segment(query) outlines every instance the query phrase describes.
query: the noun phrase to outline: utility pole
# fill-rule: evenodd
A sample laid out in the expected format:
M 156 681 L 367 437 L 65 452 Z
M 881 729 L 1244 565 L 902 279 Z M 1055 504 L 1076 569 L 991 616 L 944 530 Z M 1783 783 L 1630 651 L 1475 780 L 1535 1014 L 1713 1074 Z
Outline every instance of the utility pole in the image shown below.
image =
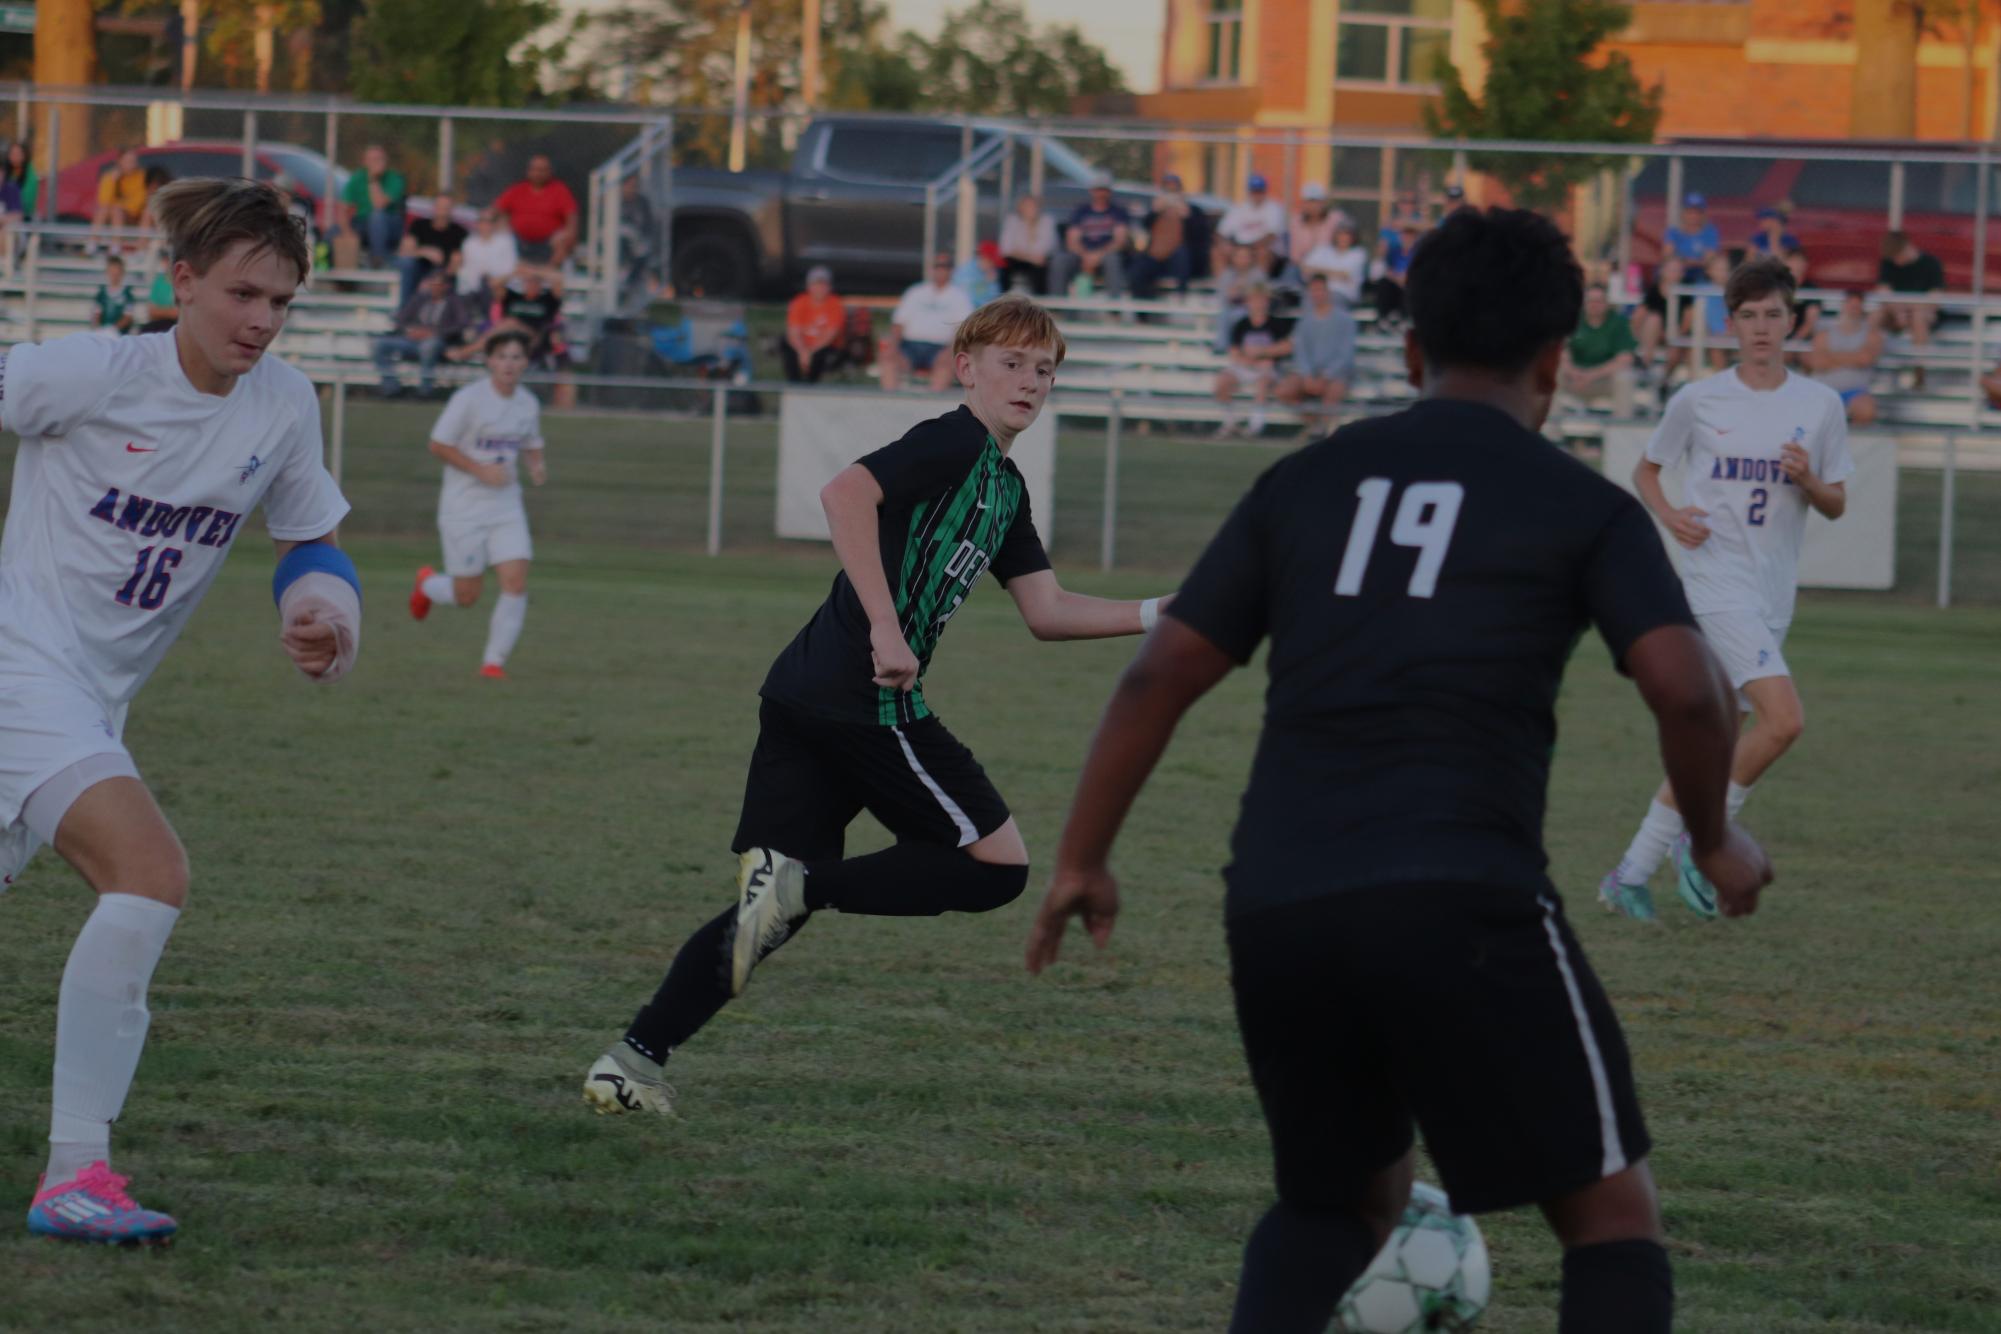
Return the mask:
M 735 55 L 733 111 L 728 165 L 731 172 L 742 172 L 746 165 L 748 105 L 750 67 L 751 0 L 739 0 Z
M 806 110 L 812 111 L 817 108 L 820 96 L 821 0 L 803 0 L 801 74 L 801 98 Z
M 91 0 L 40 0 L 35 13 L 33 82 L 44 87 L 80 87 L 96 82 L 94 11 Z M 39 143 L 36 153 L 43 181 L 53 182 L 59 168 L 88 154 L 90 107 L 79 103 L 66 106 L 60 120 L 60 142 L 52 146 L 48 141 L 48 114 L 53 103 L 38 98 L 34 112 Z

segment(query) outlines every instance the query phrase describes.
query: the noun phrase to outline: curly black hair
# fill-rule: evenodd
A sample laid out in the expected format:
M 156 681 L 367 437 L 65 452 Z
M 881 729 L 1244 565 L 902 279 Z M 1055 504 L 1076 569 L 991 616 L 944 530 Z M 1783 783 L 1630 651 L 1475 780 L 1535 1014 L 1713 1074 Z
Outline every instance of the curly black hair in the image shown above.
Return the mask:
M 1509 375 L 1520 373 L 1553 342 L 1569 337 L 1578 325 L 1584 288 L 1583 275 L 1566 237 L 1551 221 L 1529 210 L 1461 208 L 1448 216 L 1418 242 L 1406 279 L 1406 307 L 1426 363 L 1434 369 L 1477 368 Z

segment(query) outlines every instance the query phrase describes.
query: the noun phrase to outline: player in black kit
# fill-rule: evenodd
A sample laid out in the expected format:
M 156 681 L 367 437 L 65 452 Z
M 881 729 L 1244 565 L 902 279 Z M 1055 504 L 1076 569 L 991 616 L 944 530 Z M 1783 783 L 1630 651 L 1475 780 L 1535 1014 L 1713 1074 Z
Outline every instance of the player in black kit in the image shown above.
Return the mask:
M 1233 1331 L 1319 1331 L 1401 1215 L 1411 1182 L 1414 1122 L 1459 1212 L 1539 1204 L 1564 1248 L 1561 1334 L 1653 1334 L 1672 1326 L 1672 1282 L 1629 1062 L 1617 1022 L 1547 879 L 1541 833 L 1561 673 L 1586 624 L 1594 624 L 1657 718 L 1662 755 L 1704 870 L 1732 915 L 1751 913 L 1771 871 L 1762 850 L 1723 816 L 1736 719 L 1728 681 L 1697 630 L 1658 537 L 1640 503 L 1539 436 L 1582 300 L 1582 276 L 1557 228 L 1529 211 L 1459 211 L 1423 240 L 1409 269 L 1406 363 L 1421 400 L 1401 413 L 1353 424 L 1273 465 L 1238 504 L 1117 686 L 1092 744 L 1027 952 L 1032 972 L 1052 962 L 1071 915 L 1103 946 L 1119 907 L 1106 859 L 1121 822 L 1185 710 L 1269 637 L 1267 712 L 1225 873 L 1227 932 L 1240 1030 L 1273 1142 L 1278 1199 L 1247 1241 Z

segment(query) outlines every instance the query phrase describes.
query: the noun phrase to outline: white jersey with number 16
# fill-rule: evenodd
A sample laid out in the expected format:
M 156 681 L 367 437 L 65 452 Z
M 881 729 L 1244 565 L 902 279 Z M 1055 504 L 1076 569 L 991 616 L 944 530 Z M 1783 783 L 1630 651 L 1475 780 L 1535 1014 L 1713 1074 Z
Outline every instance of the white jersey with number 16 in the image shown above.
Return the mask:
M 11 348 L 0 366 L 0 425 L 21 437 L 0 553 L 0 687 L 10 680 L 54 676 L 82 685 L 109 709 L 120 709 L 137 693 L 193 612 L 240 533 L 242 518 L 261 502 L 271 537 L 291 541 L 319 538 L 336 528 L 349 507 L 323 465 L 317 394 L 304 375 L 267 354 L 222 397 L 198 393 L 181 369 L 172 332 L 112 339 L 90 333 Z
M 1749 611 L 1773 626 L 1791 622 L 1796 597 L 1799 559 L 1808 505 L 1804 491 L 1787 477 L 1780 463 L 1784 446 L 1792 442 L 1805 448 L 1812 472 L 1824 483 L 1842 483 L 1854 473 L 1843 404 L 1833 389 L 1791 372 L 1777 389 L 1759 392 L 1744 384 L 1734 368 L 1686 385 L 1673 396 L 1645 451 L 1645 458 L 1663 467 L 1685 464 L 1685 504 L 1704 510 L 1710 535 L 1698 548 L 1681 550 L 1684 588 L 1693 612 Z

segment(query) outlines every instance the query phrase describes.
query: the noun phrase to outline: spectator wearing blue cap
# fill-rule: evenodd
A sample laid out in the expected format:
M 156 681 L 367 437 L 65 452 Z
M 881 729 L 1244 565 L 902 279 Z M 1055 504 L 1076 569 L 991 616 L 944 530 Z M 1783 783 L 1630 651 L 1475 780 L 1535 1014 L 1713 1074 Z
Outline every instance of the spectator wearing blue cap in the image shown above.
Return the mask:
M 1666 292 L 1676 284 L 1691 281 L 1699 282 L 1708 259 L 1722 249 L 1718 228 L 1707 217 L 1705 197 L 1696 191 L 1685 196 L 1679 222 L 1666 228 L 1663 240 L 1663 252 L 1657 268 L 1655 282 L 1644 294 L 1644 307 L 1659 318 L 1665 327 L 1680 327 L 1686 317 L 1680 310 L 1670 317 Z
M 1783 203 L 1759 208 L 1756 213 L 1755 230 L 1749 242 L 1750 249 L 1758 254 L 1783 258 L 1787 254 L 1801 248 L 1797 237 L 1788 230 L 1789 209 Z
M 1275 278 L 1285 265 L 1288 222 L 1284 206 L 1268 194 L 1268 182 L 1263 175 L 1254 173 L 1248 178 L 1246 198 L 1234 204 L 1225 213 L 1217 229 L 1219 243 L 1250 248 L 1254 254 L 1257 271 Z M 1227 251 L 1215 256 L 1215 265 L 1219 268 L 1227 261 Z

